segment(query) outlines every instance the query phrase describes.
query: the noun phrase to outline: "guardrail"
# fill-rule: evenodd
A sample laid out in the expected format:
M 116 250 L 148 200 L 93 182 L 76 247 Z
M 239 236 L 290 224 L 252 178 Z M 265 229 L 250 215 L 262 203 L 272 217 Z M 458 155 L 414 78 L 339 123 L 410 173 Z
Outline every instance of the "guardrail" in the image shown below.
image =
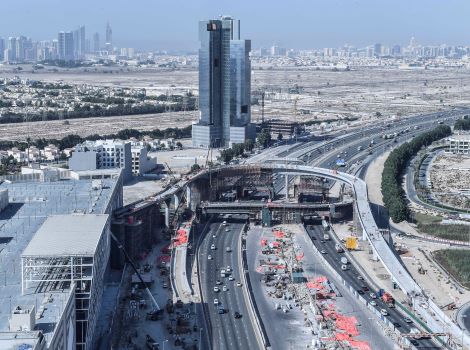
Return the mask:
M 250 319 L 254 327 L 255 332 L 258 344 L 263 349 L 270 349 L 270 344 L 262 321 L 253 296 L 251 291 L 252 289 L 248 271 L 248 267 L 246 255 L 246 249 L 243 249 L 243 241 L 245 241 L 241 233 L 238 245 L 237 252 L 238 256 L 238 260 L 242 262 L 240 274 L 244 286 L 243 291 L 245 298 L 248 302 L 247 308 L 250 315 Z M 246 223 L 243 227 L 243 231 L 245 231 Z M 240 264 L 239 269 L 240 271 Z

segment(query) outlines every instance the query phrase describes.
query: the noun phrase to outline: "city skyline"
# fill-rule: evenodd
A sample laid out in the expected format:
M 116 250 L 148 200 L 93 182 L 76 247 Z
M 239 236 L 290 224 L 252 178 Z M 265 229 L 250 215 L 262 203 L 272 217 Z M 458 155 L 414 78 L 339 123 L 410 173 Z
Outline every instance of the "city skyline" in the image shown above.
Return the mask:
M 299 0 L 291 4 L 241 1 L 236 4 L 230 3 L 221 5 L 213 0 L 208 0 L 185 4 L 187 11 L 182 12 L 179 4 L 160 3 L 154 4 L 138 1 L 130 6 L 120 2 L 109 3 L 105 1 L 98 5 L 88 0 L 59 7 L 53 6 L 57 1 L 47 1 L 41 4 L 28 0 L 12 8 L 6 8 L 8 4 L 0 4 L 0 11 L 8 11 L 11 15 L 3 19 L 3 25 L 0 34 L 3 38 L 22 35 L 31 37 L 35 40 L 43 40 L 55 37 L 55 33 L 71 26 L 67 13 L 73 13 L 78 25 L 84 24 L 90 33 L 99 32 L 101 37 L 105 37 L 106 22 L 110 22 L 113 28 L 116 46 L 134 47 L 140 50 L 196 50 L 198 46 L 197 38 L 190 24 L 195 20 L 203 20 L 223 14 L 228 14 L 238 18 L 244 18 L 246 31 L 252 34 L 249 39 L 261 46 L 268 46 L 275 44 L 300 49 L 327 47 L 337 47 L 347 43 L 354 46 L 364 46 L 370 43 L 381 42 L 389 45 L 406 43 L 412 35 L 424 45 L 446 44 L 451 45 L 468 45 L 470 41 L 466 33 L 470 32 L 470 27 L 463 15 L 470 10 L 470 3 L 460 0 L 454 0 L 444 3 L 433 0 L 424 7 L 421 2 L 407 3 L 400 1 L 378 3 L 369 0 L 349 1 L 312 1 Z M 49 18 L 38 26 L 38 21 L 42 18 Z M 258 16 L 269 11 L 270 16 Z M 435 23 L 443 23 L 437 29 Z M 180 24 L 174 27 L 175 20 Z

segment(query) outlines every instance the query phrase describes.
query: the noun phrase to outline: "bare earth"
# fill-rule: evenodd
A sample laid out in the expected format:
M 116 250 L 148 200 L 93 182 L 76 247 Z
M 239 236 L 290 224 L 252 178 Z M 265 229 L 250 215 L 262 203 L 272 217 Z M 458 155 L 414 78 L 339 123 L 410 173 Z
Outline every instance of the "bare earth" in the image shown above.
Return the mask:
M 265 114 L 268 119 L 273 117 L 298 121 L 340 119 L 351 117 L 365 121 L 385 117 L 417 114 L 446 109 L 456 106 L 470 105 L 470 70 L 458 69 L 403 70 L 388 68 L 354 68 L 350 71 L 317 71 L 290 67 L 280 70 L 260 70 L 254 66 L 252 76 L 252 90 L 254 97 L 261 90 L 266 92 L 265 107 Z M 180 70 L 148 69 L 144 70 L 118 71 L 114 73 L 91 72 L 75 69 L 33 73 L 26 67 L 22 72 L 14 73 L 6 68 L 0 68 L 0 78 L 18 76 L 22 78 L 51 81 L 62 81 L 75 84 L 115 86 L 148 89 L 150 93 L 181 93 L 187 91 L 197 94 L 198 86 L 198 72 L 193 69 Z M 29 136 L 51 138 L 73 133 L 84 136 L 94 133 L 107 133 L 126 128 L 145 130 L 189 125 L 198 118 L 198 112 L 188 113 L 173 113 L 139 116 L 96 118 L 70 121 L 71 125 L 66 127 L 55 121 L 16 125 L 0 126 L 0 140 L 11 139 L 24 139 Z M 252 119 L 255 123 L 261 119 L 261 110 L 259 105 L 252 105 Z M 297 100 L 297 116 L 293 113 L 295 100 Z M 292 89 L 298 87 L 298 94 Z

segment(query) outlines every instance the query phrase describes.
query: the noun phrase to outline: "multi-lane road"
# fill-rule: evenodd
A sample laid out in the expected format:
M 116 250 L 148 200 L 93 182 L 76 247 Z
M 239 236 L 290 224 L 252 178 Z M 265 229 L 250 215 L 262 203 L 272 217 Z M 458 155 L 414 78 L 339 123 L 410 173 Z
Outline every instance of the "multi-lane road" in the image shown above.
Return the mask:
M 344 280 L 356 290 L 356 293 L 360 293 L 369 304 L 373 301 L 377 304 L 373 307 L 379 311 L 382 309 L 387 310 L 388 316 L 381 316 L 389 319 L 397 330 L 405 334 L 410 333 L 411 329 L 418 327 L 413 322 L 405 321 L 405 316 L 395 308 L 390 308 L 379 298 L 370 295 L 377 292 L 373 286 L 369 285 L 361 274 L 353 265 L 349 263 L 346 270 L 341 269 L 342 264 L 340 260 L 344 253 L 338 253 L 335 248 L 335 240 L 323 240 L 323 228 L 319 225 L 313 226 L 307 226 L 307 231 L 313 243 L 322 254 L 329 264 L 341 275 Z M 419 349 L 441 349 L 441 346 L 434 345 L 433 341 L 429 339 L 421 339 L 415 341 L 414 346 Z
M 239 259 L 241 250 L 240 239 L 247 217 L 243 215 L 215 216 L 198 250 L 199 270 L 203 300 L 212 331 L 212 347 L 219 350 L 246 349 L 259 349 L 255 332 L 250 319 L 243 291 L 244 285 L 240 283 L 242 271 L 242 263 Z M 227 272 L 227 266 L 231 271 L 221 278 L 221 272 L 224 268 Z M 236 313 L 240 314 L 239 318 L 234 317 Z M 214 304 L 216 298 L 218 303 Z M 215 286 L 219 291 L 214 290 Z

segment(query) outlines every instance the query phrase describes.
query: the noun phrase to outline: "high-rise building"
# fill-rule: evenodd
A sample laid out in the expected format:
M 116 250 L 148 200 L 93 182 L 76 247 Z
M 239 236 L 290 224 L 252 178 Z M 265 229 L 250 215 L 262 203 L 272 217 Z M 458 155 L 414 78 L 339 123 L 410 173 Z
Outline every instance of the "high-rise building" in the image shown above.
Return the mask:
M 58 35 L 58 57 L 59 59 L 67 61 L 74 60 L 74 41 L 73 32 L 67 32 L 61 31 Z
M 74 54 L 75 59 L 79 59 L 79 60 L 84 58 L 85 50 L 86 39 L 85 32 L 85 28 L 84 26 L 80 26 L 79 28 L 73 31 Z
M 16 51 L 17 53 L 16 46 L 17 48 L 16 37 L 9 37 L 8 44 L 8 54 L 6 55 L 5 60 L 9 62 L 16 62 L 17 60 Z
M 3 61 L 4 60 L 4 56 L 5 44 L 4 39 L 0 37 L 0 61 Z
M 106 29 L 106 34 L 105 38 L 106 38 L 105 46 L 108 51 L 112 51 L 113 44 L 112 31 L 111 27 L 110 26 L 109 22 L 107 22 Z
M 200 119 L 192 128 L 192 137 L 193 145 L 197 147 L 212 147 L 229 146 L 236 143 L 242 143 L 249 139 L 254 139 L 255 135 L 254 126 L 251 122 L 251 110 L 250 106 L 251 88 L 251 64 L 250 60 L 251 40 L 240 40 L 240 21 L 224 15 L 219 19 L 199 22 L 199 38 L 200 42 L 199 57 L 199 99 Z
M 376 57 L 380 57 L 382 52 L 382 45 L 380 43 L 376 43 L 375 45 L 374 43 L 374 54 Z
M 94 52 L 98 52 L 100 49 L 100 37 L 98 32 L 95 32 L 93 36 L 93 50 Z

